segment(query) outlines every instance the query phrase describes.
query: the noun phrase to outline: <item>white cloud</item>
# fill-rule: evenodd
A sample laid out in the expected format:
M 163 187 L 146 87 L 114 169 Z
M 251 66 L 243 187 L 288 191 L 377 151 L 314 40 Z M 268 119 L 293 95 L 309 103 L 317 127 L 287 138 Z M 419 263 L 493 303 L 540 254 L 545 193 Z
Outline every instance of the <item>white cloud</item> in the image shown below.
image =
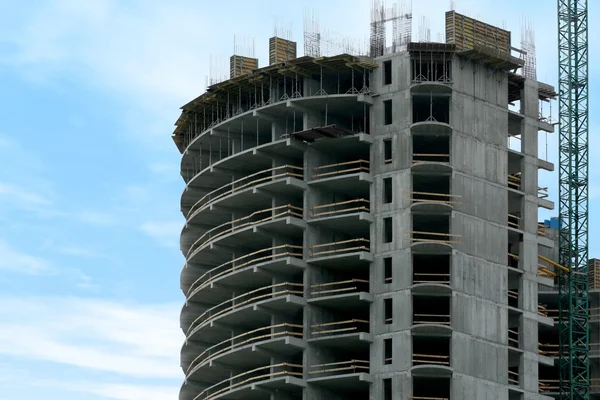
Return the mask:
M 0 182 L 0 200 L 4 199 L 23 208 L 34 208 L 52 205 L 52 202 L 43 196 L 11 184 Z
M 74 215 L 79 221 L 92 225 L 99 226 L 108 226 L 118 224 L 119 220 L 113 215 L 105 212 L 93 211 L 82 211 L 78 212 L 75 212 Z
M 87 393 L 98 396 L 102 396 L 107 398 L 119 400 L 169 400 L 176 399 L 178 394 L 179 388 L 175 386 L 139 385 L 123 384 L 99 384 L 96 382 L 82 382 L 68 383 L 63 382 L 59 383 L 53 383 L 52 386 L 69 390 Z
M 153 172 L 157 174 L 163 174 L 167 175 L 171 177 L 176 177 L 179 171 L 179 167 L 176 163 L 158 162 L 154 162 L 149 165 L 149 169 Z
M 183 226 L 183 222 L 173 221 L 148 221 L 141 225 L 140 229 L 142 232 L 158 241 L 162 245 L 169 247 L 177 247 L 179 235 Z
M 142 378 L 179 379 L 182 375 L 178 365 L 178 356 L 183 337 L 178 327 L 178 304 L 124 304 L 105 300 L 71 297 L 20 298 L 12 297 L 2 297 L 0 301 L 0 354 L 15 356 L 25 360 L 40 360 L 103 371 L 126 376 Z
M 21 273 L 25 274 L 34 275 L 51 272 L 52 269 L 49 263 L 45 260 L 19 251 L 0 239 L 0 270 L 17 273 Z

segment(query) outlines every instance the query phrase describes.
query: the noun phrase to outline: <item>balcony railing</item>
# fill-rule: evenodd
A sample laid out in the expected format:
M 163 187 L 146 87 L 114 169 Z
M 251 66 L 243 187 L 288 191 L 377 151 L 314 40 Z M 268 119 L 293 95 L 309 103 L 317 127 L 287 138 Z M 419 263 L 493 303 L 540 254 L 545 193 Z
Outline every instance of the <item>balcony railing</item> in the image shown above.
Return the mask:
M 192 399 L 195 400 L 208 400 L 228 391 L 236 389 L 243 386 L 266 380 L 282 377 L 293 377 L 302 378 L 302 365 L 287 363 L 281 363 L 279 364 L 269 365 L 251 370 L 234 376 L 218 383 L 204 390 Z
M 358 373 L 362 372 L 367 373 L 369 372 L 369 361 L 363 360 L 350 360 L 348 361 L 328 363 L 312 365 L 311 368 L 316 368 L 318 369 L 309 371 L 309 374 L 314 375 L 340 375 L 347 374 Z
M 520 229 L 521 219 L 519 216 L 512 214 L 508 214 L 508 226 L 515 229 Z
M 314 218 L 334 216 L 341 214 L 360 212 L 370 212 L 370 204 L 369 200 L 360 198 L 362 199 L 356 199 L 340 202 L 314 206 L 311 209 L 311 216 Z
M 414 203 L 425 202 L 434 203 L 438 203 L 452 205 L 456 205 L 461 203 L 453 199 L 461 198 L 461 195 L 457 195 L 442 193 L 423 192 L 417 191 L 413 191 L 408 193 L 412 196 L 406 199 Z
M 311 325 L 312 330 L 311 333 L 314 336 L 328 336 L 344 334 L 356 332 L 368 332 L 369 328 L 369 320 L 353 319 L 348 320 L 332 322 L 327 323 L 315 324 Z
M 542 393 L 558 393 L 560 389 L 560 381 L 557 379 L 540 379 L 539 382 L 539 392 Z
M 519 386 L 520 382 L 520 377 L 518 373 L 513 371 L 508 370 L 508 382 L 510 385 Z
M 547 309 L 546 307 L 545 312 L 546 310 L 546 315 L 544 315 L 551 318 L 556 322 L 560 321 L 559 320 L 559 309 Z M 596 319 L 600 318 L 600 307 L 596 307 L 594 308 L 589 308 L 588 311 L 589 312 L 588 317 L 590 319 Z M 569 312 L 568 310 L 564 310 L 565 317 L 568 316 Z
M 510 188 L 520 191 L 522 190 L 522 177 L 520 172 L 515 174 L 509 174 L 508 176 L 507 183 Z M 549 196 L 548 191 L 548 187 L 538 187 L 537 194 L 538 198 L 543 199 L 547 198 Z
M 188 376 L 211 360 L 226 352 L 254 343 L 266 340 L 287 336 L 292 336 L 302 338 L 303 334 L 303 325 L 283 323 L 281 324 L 273 325 L 260 328 L 249 331 L 222 341 L 210 347 L 205 350 L 193 360 L 187 369 L 186 374 Z
M 450 285 L 450 273 L 421 273 L 415 272 L 413 278 L 413 283 L 416 284 L 428 283 L 433 284 L 441 284 Z
M 362 172 L 369 173 L 370 169 L 370 164 L 368 160 L 359 159 L 359 160 L 350 161 L 338 163 L 331 164 L 315 167 L 313 167 L 313 172 L 312 179 L 318 179 L 342 175 L 353 174 Z
M 557 344 L 546 343 L 542 344 L 543 343 L 538 343 L 538 353 L 545 356 L 550 357 L 555 357 L 559 355 L 559 345 Z
M 537 232 L 539 236 L 547 237 L 546 230 L 546 226 L 542 223 L 538 223 L 538 225 Z
M 262 210 L 256 211 L 247 216 L 224 223 L 209 230 L 199 237 L 191 246 L 187 253 L 187 257 L 189 258 L 205 247 L 209 243 L 225 235 L 250 226 L 277 219 L 292 216 L 299 218 L 303 218 L 303 209 L 289 204 Z
M 257 289 L 251 291 L 234 297 L 210 308 L 197 317 L 192 323 L 188 329 L 186 335 L 188 338 L 198 328 L 204 324 L 228 312 L 259 301 L 284 295 L 295 295 L 302 296 L 303 292 L 302 288 L 304 284 L 298 283 L 285 282 L 280 284 L 271 285 Z
M 424 162 L 437 162 L 448 163 L 450 160 L 450 154 L 441 153 L 435 154 L 437 153 L 413 153 L 413 163 Z
M 226 196 L 247 188 L 266 182 L 285 177 L 294 177 L 299 179 L 303 179 L 303 168 L 291 165 L 282 166 L 268 169 L 254 173 L 224 185 L 208 193 L 198 200 L 190 209 L 186 217 L 189 220 L 216 201 Z
M 450 366 L 450 359 L 448 355 L 423 354 L 419 354 L 415 353 L 413 356 L 413 365 L 431 365 Z
M 309 246 L 310 254 L 313 257 L 331 255 L 343 253 L 357 252 L 361 251 L 368 252 L 370 251 L 370 243 L 369 239 L 363 238 L 359 238 L 355 239 L 351 239 L 342 241 L 313 245 Z
M 521 190 L 521 175 L 522 174 L 519 173 L 515 174 L 509 174 L 507 179 L 507 183 L 510 188 L 517 190 Z
M 429 324 L 446 325 L 450 325 L 450 314 L 440 314 L 418 313 L 414 313 L 413 316 L 413 325 Z
M 519 338 L 519 334 L 518 330 L 510 329 L 508 331 L 508 342 L 509 346 L 515 348 L 519 348 L 520 346 Z
M 249 266 L 281 258 L 290 257 L 303 258 L 302 249 L 304 247 L 290 244 L 285 244 L 256 251 L 234 259 L 218 266 L 206 272 L 192 283 L 186 294 L 186 299 L 190 298 L 216 279 Z
M 454 240 L 456 238 L 461 238 L 462 236 L 458 234 L 453 234 L 436 232 L 414 231 L 408 231 L 411 235 L 411 241 L 416 243 L 423 242 L 438 243 L 455 244 L 459 244 L 462 242 Z
M 369 292 L 369 281 L 362 279 L 350 279 L 342 281 L 325 283 L 311 285 L 311 296 L 316 297 L 336 295 L 357 292 L 364 291 Z

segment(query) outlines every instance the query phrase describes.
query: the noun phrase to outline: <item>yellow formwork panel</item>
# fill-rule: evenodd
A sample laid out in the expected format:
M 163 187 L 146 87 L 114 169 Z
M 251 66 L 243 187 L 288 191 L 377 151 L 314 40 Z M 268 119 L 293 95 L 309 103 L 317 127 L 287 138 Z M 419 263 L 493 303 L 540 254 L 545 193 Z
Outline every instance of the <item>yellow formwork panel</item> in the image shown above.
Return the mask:
M 459 14 L 454 11 L 446 12 L 446 42 L 455 45 L 458 51 L 471 50 L 482 47 L 487 48 L 492 48 L 497 51 L 503 53 L 510 53 L 511 43 L 511 33 L 503 29 L 490 25 L 469 17 Z

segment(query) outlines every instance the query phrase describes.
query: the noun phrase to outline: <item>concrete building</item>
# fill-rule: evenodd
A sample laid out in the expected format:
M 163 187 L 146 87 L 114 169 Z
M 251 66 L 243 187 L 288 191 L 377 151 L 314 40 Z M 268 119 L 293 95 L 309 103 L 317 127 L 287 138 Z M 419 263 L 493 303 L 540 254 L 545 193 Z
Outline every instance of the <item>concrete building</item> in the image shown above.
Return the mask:
M 180 282 L 186 298 L 180 324 L 187 338 L 180 355 L 185 377 L 180 400 L 236 399 L 305 400 L 380 399 L 545 399 L 549 392 L 543 373 L 554 365 L 554 358 L 539 351 L 540 335 L 555 326 L 547 307 L 538 303 L 538 286 L 553 287 L 552 268 L 538 259 L 539 252 L 550 251 L 555 243 L 538 224 L 538 207 L 554 208 L 543 188 L 538 188 L 538 170 L 553 170 L 553 164 L 538 158 L 538 131 L 552 132 L 554 127 L 539 117 L 539 101 L 556 97 L 553 87 L 519 75 L 523 61 L 496 47 L 474 46 L 469 49 L 456 43 L 409 43 L 405 50 L 373 58 L 344 54 L 333 57 L 303 57 L 259 69 L 210 87 L 206 93 L 184 106 L 173 138 L 183 155 L 181 172 L 186 184 L 180 204 L 187 221 L 181 235 L 181 247 L 186 259 Z M 520 138 L 520 148 L 509 148 L 509 138 Z

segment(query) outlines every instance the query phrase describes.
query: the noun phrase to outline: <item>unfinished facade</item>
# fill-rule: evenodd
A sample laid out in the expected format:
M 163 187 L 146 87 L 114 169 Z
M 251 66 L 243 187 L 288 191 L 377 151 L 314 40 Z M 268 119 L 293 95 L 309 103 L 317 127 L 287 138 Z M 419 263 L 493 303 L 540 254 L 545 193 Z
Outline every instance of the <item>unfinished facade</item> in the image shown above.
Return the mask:
M 524 63 L 507 49 L 490 51 L 482 46 L 456 48 L 458 43 L 408 43 L 407 50 L 372 58 L 345 54 L 334 57 L 303 57 L 260 69 L 208 88 L 208 92 L 184 106 L 173 137 L 182 155 L 181 173 L 186 183 L 180 204 L 187 221 L 181 235 L 181 248 L 187 260 L 180 279 L 186 301 L 181 314 L 181 326 L 187 338 L 180 354 L 185 377 L 180 400 L 253 399 L 285 400 L 400 399 L 544 399 L 548 392 L 541 374 L 554 360 L 540 353 L 538 333 L 553 326 L 554 319 L 538 301 L 538 285 L 551 283 L 552 266 L 539 257 L 539 249 L 554 246 L 538 224 L 538 207 L 553 208 L 544 189 L 538 187 L 538 170 L 553 170 L 553 165 L 538 158 L 538 132 L 554 130 L 539 114 L 539 101 L 555 97 L 553 88 L 515 73 Z M 520 139 L 520 148 L 509 148 L 510 137 Z

